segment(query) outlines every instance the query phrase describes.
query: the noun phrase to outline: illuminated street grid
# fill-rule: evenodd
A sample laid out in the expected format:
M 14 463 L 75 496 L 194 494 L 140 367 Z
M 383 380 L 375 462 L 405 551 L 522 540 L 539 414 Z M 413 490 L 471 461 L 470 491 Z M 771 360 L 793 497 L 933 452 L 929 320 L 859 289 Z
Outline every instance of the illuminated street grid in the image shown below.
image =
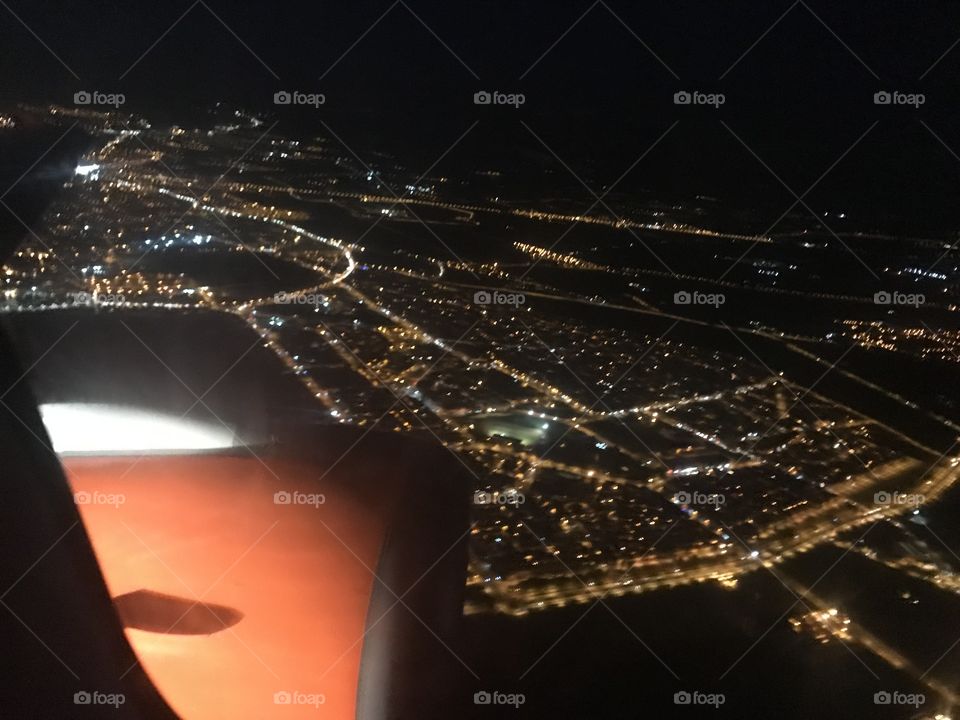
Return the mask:
M 403 203 L 374 174 L 329 142 L 288 140 L 254 129 L 154 130 L 142 121 L 85 111 L 53 109 L 50 114 L 82 121 L 100 140 L 47 215 L 45 224 L 4 267 L 3 296 L 7 312 L 48 312 L 86 307 L 108 310 L 215 311 L 239 316 L 329 413 L 330 422 L 435 435 L 477 477 L 467 611 L 516 613 L 693 582 L 716 581 L 733 588 L 738 577 L 886 517 L 908 534 L 899 518 L 913 508 L 873 502 L 878 487 L 921 493 L 930 503 L 957 481 L 958 458 L 946 457 L 931 465 L 930 451 L 878 421 L 785 381 L 750 353 L 719 352 L 662 334 L 603 327 L 536 303 L 542 295 L 563 300 L 563 292 L 523 276 L 532 262 L 570 270 L 627 272 L 523 242 L 515 248 L 528 262 L 512 265 L 396 250 L 389 261 L 363 244 L 311 230 L 311 202 L 364 220 L 418 224 L 422 212 L 440 237 L 445 227 L 472 228 L 485 216 L 505 215 L 558 224 L 575 220 L 762 242 L 767 239 L 723 234 L 684 225 L 617 222 L 487 204 L 444 201 L 441 178 L 415 181 L 396 168 L 387 184 L 403 189 Z M 862 344 L 899 344 L 904 336 L 921 354 L 954 352 L 955 335 L 850 323 L 843 329 Z M 793 619 L 795 628 L 870 642 L 847 618 L 822 607 Z M 920 564 L 900 556 L 883 562 L 957 592 L 948 561 Z M 527 293 L 524 304 L 477 304 L 473 293 L 483 286 Z M 253 266 L 265 289 L 230 279 L 200 281 L 235 263 Z M 689 321 L 646 304 L 633 309 L 652 316 Z M 583 306 L 603 302 L 571 294 Z M 294 186 L 276 177 L 303 178 Z

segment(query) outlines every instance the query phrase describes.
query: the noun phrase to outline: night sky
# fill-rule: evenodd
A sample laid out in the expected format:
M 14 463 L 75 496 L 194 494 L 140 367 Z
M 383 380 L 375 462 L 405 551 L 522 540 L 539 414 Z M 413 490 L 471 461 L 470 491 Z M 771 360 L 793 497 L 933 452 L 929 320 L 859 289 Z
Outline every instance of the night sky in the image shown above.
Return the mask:
M 475 170 L 495 169 L 513 172 L 536 194 L 540 182 L 564 185 L 569 194 L 593 200 L 578 178 L 599 194 L 670 129 L 617 187 L 618 192 L 674 200 L 706 194 L 772 223 L 801 195 L 812 210 L 847 213 L 834 230 L 885 230 L 953 237 L 960 226 L 957 198 L 960 176 L 960 132 L 957 116 L 960 25 L 960 4 L 951 2 L 676 2 L 472 2 L 229 3 L 223 1 L 154 3 L 9 0 L 0 10 L 0 103 L 47 101 L 69 104 L 78 89 L 125 93 L 127 110 L 143 112 L 156 121 L 201 122 L 202 110 L 219 100 L 273 113 L 272 93 L 283 89 L 325 93 L 325 106 L 275 112 L 280 132 L 326 134 L 321 120 L 368 160 L 375 149 L 397 156 L 419 175 L 468 131 L 434 171 L 465 176 Z M 473 105 L 477 90 L 524 93 L 527 101 L 520 109 Z M 721 108 L 676 106 L 672 95 L 680 90 L 725 94 Z M 881 90 L 925 94 L 921 107 L 874 105 L 873 94 Z

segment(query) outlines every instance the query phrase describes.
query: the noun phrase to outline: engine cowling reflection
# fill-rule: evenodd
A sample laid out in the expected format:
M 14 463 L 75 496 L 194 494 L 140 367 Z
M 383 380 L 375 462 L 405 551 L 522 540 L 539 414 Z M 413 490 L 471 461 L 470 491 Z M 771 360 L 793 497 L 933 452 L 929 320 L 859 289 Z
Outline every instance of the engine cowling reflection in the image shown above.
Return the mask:
M 82 517 L 129 640 L 146 672 L 174 709 L 185 719 L 278 717 L 354 718 L 357 686 L 367 609 L 384 530 L 382 509 L 358 501 L 333 485 L 316 485 L 321 470 L 293 460 L 265 462 L 250 455 L 192 454 L 188 455 L 67 456 L 62 459 Z

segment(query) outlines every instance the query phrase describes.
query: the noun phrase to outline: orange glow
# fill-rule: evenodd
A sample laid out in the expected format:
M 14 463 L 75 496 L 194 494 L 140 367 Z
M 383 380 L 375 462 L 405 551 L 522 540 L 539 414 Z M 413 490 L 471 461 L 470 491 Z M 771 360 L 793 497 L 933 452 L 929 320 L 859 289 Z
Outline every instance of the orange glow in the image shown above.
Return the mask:
M 129 457 L 67 457 L 63 462 L 112 597 L 145 589 L 235 609 L 243 616 L 233 627 L 208 635 L 167 634 L 127 628 L 126 634 L 150 678 L 184 720 L 219 718 L 238 720 L 270 717 L 347 719 L 355 717 L 357 683 L 369 597 L 384 530 L 383 508 L 372 507 L 329 485 L 319 489 L 314 481 L 324 470 L 289 461 L 271 462 L 269 470 L 256 458 L 215 455 Z M 274 504 L 275 492 L 325 493 L 323 504 Z M 275 693 L 298 693 L 302 703 L 324 697 L 323 704 L 275 704 Z

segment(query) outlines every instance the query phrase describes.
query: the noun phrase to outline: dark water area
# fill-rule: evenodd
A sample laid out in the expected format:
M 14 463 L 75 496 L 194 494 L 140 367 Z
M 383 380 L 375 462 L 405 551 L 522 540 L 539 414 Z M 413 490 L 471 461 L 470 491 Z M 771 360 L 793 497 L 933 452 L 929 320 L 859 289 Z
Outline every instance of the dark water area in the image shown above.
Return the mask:
M 315 285 L 322 281 L 319 275 L 310 270 L 268 254 L 245 251 L 226 252 L 220 249 L 208 250 L 182 249 L 149 252 L 138 265 L 144 271 L 184 275 L 199 285 L 210 285 L 220 295 L 235 299 L 261 297 L 284 290 L 288 290 Z
M 515 717 L 534 720 L 560 718 L 620 719 L 705 717 L 722 718 L 846 719 L 912 718 L 914 709 L 876 707 L 872 695 L 880 689 L 922 692 L 903 675 L 862 649 L 858 652 L 880 679 L 874 678 L 840 643 L 821 644 L 792 630 L 783 615 L 797 601 L 772 574 L 760 571 L 742 579 L 735 591 L 711 583 L 606 600 L 608 606 L 584 604 L 518 618 L 489 615 L 468 616 L 464 660 L 481 679 L 468 678 L 473 689 L 525 694 L 527 700 L 520 708 L 471 706 L 467 718 Z M 683 690 L 725 694 L 725 703 L 719 708 L 674 705 L 674 693 Z

